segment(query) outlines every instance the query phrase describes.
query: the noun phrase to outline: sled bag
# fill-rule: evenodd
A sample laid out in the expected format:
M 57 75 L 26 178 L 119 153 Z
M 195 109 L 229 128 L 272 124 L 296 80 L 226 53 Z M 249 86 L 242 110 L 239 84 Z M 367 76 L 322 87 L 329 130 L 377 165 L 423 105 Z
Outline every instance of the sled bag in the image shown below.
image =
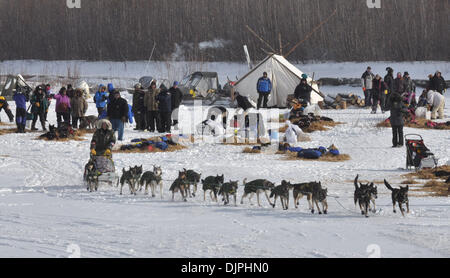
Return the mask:
M 311 149 L 306 149 L 299 152 L 298 153 L 298 157 L 302 158 L 311 159 L 317 159 L 321 157 L 322 155 L 322 153 L 320 151 Z
M 158 142 L 155 144 L 155 148 L 156 147 L 162 150 L 166 150 L 168 148 L 168 144 L 164 142 Z

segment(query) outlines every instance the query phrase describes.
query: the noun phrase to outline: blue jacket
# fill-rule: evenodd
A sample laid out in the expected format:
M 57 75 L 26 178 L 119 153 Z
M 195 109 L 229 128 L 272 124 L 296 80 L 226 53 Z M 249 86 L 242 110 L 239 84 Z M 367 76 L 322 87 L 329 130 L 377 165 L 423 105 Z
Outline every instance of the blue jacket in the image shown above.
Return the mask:
M 159 105 L 158 107 L 160 112 L 172 112 L 171 107 L 171 96 L 170 92 L 166 90 L 163 90 L 157 95 L 156 100 L 159 101 Z
M 272 84 L 270 79 L 268 78 L 261 77 L 258 81 L 257 84 L 257 92 L 260 93 L 270 93 L 272 89 Z
M 25 95 L 21 93 L 15 93 L 13 97 L 14 100 L 16 104 L 16 108 L 21 108 L 26 109 L 26 105 L 27 99 Z
M 106 105 L 108 97 L 108 92 L 103 92 L 97 91 L 94 97 L 94 98 L 96 105 L 97 108 L 104 108 Z M 100 84 L 99 88 L 103 87 L 103 84 Z

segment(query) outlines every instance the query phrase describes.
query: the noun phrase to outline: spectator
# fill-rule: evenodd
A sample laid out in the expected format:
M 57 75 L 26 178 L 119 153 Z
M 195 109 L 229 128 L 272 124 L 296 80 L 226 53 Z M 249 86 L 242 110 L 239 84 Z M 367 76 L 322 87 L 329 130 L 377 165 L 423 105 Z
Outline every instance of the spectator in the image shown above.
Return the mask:
M 311 104 L 311 97 L 312 87 L 308 84 L 307 83 L 307 79 L 304 77 L 303 77 L 300 82 L 300 83 L 296 88 L 294 94 L 295 98 L 299 100 L 304 100 L 308 102 L 308 104 Z
M 26 103 L 27 102 L 29 101 L 29 97 L 23 93 L 22 92 L 20 86 L 16 85 L 16 91 L 14 94 L 13 98 L 16 104 L 16 124 L 18 129 L 18 133 L 25 133 L 25 127 L 27 118 Z
M 60 127 L 63 120 L 65 124 L 70 124 L 70 117 L 71 109 L 70 111 L 71 104 L 71 100 L 67 95 L 67 91 L 65 87 L 62 87 L 59 92 L 59 93 L 53 96 L 56 101 L 56 106 L 55 111 L 57 115 L 57 123 L 58 127 Z
M 446 87 L 447 89 L 446 83 L 443 77 L 442 78 L 441 72 L 437 71 L 433 77 L 432 77 L 431 81 L 433 89 L 434 90 L 438 92 L 442 95 L 446 92 Z
M 414 107 L 417 105 L 415 91 L 416 91 L 416 87 L 414 83 L 410 77 L 408 72 L 405 72 L 403 77 L 404 81 L 405 92 L 404 93 L 404 102 L 408 104 L 408 106 L 410 106 Z
M 8 117 L 10 122 L 13 122 L 14 120 L 14 116 L 11 111 L 9 107 L 9 105 L 5 98 L 6 97 L 0 96 L 0 113 L 3 109 L 4 110 Z M 1 118 L 0 121 L 1 123 Z
M 127 101 L 121 97 L 120 92 L 115 89 L 112 94 L 113 98 L 108 105 L 107 110 L 107 114 L 108 118 L 112 125 L 113 130 L 118 132 L 118 140 L 123 141 L 124 128 L 124 124 L 128 121 L 128 112 L 129 110 Z
M 150 86 L 151 87 L 147 90 L 149 91 L 145 93 L 144 102 L 144 106 L 146 107 L 147 129 L 151 132 L 155 132 L 155 126 L 158 130 L 160 129 L 159 124 L 159 119 L 158 106 L 156 98 L 159 93 L 160 93 L 160 89 L 156 89 L 156 83 L 157 82 L 153 81 Z
M 371 67 L 369 66 L 363 74 L 361 78 L 363 93 L 364 91 L 365 101 L 365 106 L 367 107 L 371 106 L 371 94 L 373 83 L 374 75 L 371 71 Z
M 178 124 L 178 113 L 177 109 L 178 109 L 182 102 L 183 96 L 183 94 L 179 88 L 178 89 L 179 82 L 176 81 L 172 84 L 174 85 L 169 89 L 169 93 L 171 94 L 171 100 L 172 112 L 175 111 L 176 113 L 176 115 L 174 115 L 174 120 L 173 118 L 172 125 L 174 126 Z
M 51 98 L 54 93 L 51 90 L 51 86 L 50 84 L 46 84 L 45 89 L 46 87 L 46 95 L 48 103 L 48 107 L 50 107 L 51 103 Z M 46 110 L 44 118 L 45 118 L 45 121 L 47 121 L 48 109 L 47 107 L 47 110 Z
M 397 73 L 397 77 L 394 81 L 394 92 L 401 96 L 405 91 L 405 86 L 403 78 L 401 73 L 399 72 Z
M 259 95 L 257 105 L 257 107 L 258 111 L 261 107 L 261 102 L 263 102 L 263 108 L 267 108 L 268 98 L 270 94 L 272 89 L 272 85 L 271 81 L 268 77 L 268 76 L 267 72 L 264 72 L 262 77 L 258 79 L 257 86 L 257 91 Z
M 394 70 L 390 67 L 386 67 L 387 74 L 384 78 L 384 82 L 386 87 L 386 89 L 382 95 L 381 98 L 381 102 L 382 112 L 388 111 L 390 109 L 390 105 L 389 101 L 391 96 L 394 92 L 394 79 L 393 74 Z
M 374 80 L 373 79 L 372 91 L 371 96 L 372 94 L 372 101 L 371 99 L 372 106 L 372 110 L 371 114 L 376 114 L 378 106 L 379 101 L 380 101 L 382 96 L 385 92 L 386 88 L 385 84 L 381 78 L 381 76 L 377 74 Z M 382 111 L 382 113 L 384 108 L 381 104 Z
M 96 107 L 98 112 L 98 116 L 100 117 L 105 109 L 107 102 L 108 97 L 108 93 L 106 91 L 106 86 L 105 86 L 102 84 L 99 85 L 99 89 L 96 93 L 94 97 L 94 102 L 96 103 Z
M 393 136 L 392 142 L 394 147 L 402 147 L 404 143 L 403 140 L 404 115 L 409 113 L 407 109 L 403 103 L 401 96 L 395 93 L 391 97 L 390 104 L 391 102 L 391 107 L 390 112 L 391 110 L 390 123 L 392 128 Z
M 172 106 L 171 101 L 172 97 L 170 92 L 162 85 L 160 88 L 160 92 L 156 97 L 156 99 L 159 103 L 158 107 L 160 116 L 160 128 L 159 132 L 162 133 L 166 132 L 169 133 L 171 132 L 171 115 L 172 111 L 171 108 Z
M 31 98 L 30 102 L 32 106 L 31 108 L 31 112 L 33 115 L 32 126 L 31 130 L 36 130 L 38 129 L 35 127 L 38 117 L 40 121 L 42 126 L 43 131 L 47 131 L 45 124 L 45 111 L 46 111 L 48 107 L 48 103 L 47 99 L 45 95 L 44 87 L 40 84 L 35 90 Z
M 139 130 L 144 131 L 146 128 L 146 112 L 144 98 L 145 100 L 145 93 L 141 84 L 137 83 L 134 87 L 135 88 L 135 92 L 133 94 L 133 99 L 132 110 L 136 122 L 136 126 L 135 130 Z
M 82 117 L 84 117 L 86 112 L 87 112 L 88 107 L 88 103 L 87 102 L 83 97 L 83 93 L 81 90 L 77 89 L 75 92 L 75 96 L 71 99 L 71 105 L 72 123 L 72 127 L 76 129 L 78 128 L 78 121 L 80 121 Z
M 249 101 L 248 97 L 245 97 L 239 94 L 239 92 L 235 92 L 234 95 L 237 102 L 238 107 L 243 109 L 245 112 L 248 109 L 253 108 L 255 108 L 254 107 L 250 101 Z

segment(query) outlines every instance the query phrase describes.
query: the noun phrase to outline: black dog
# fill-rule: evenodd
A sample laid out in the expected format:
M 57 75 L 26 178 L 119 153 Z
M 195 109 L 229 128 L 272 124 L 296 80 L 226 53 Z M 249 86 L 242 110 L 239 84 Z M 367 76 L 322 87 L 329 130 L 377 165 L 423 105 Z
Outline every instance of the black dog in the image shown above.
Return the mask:
M 130 189 L 130 193 L 136 195 L 137 188 L 140 177 L 142 175 L 143 169 L 142 165 L 140 166 L 130 167 L 128 171 L 125 171 L 125 168 L 123 168 L 122 175 L 120 179 L 121 186 L 120 191 L 120 195 L 122 195 L 122 189 L 125 182 L 128 183 Z M 119 179 L 118 182 L 119 184 Z
M 401 187 L 398 189 L 394 189 L 385 179 L 384 182 L 387 188 L 392 191 L 392 196 L 391 194 L 393 205 L 393 212 L 396 213 L 396 212 L 395 206 L 397 201 L 402 214 L 404 217 L 404 210 L 402 206 L 405 203 L 407 207 L 407 213 L 409 213 L 409 201 L 408 196 L 409 186 L 403 187 L 399 186 Z
M 218 195 L 224 196 L 223 197 L 222 201 L 224 201 L 224 205 L 227 205 L 229 202 L 229 196 L 232 195 L 234 199 L 234 205 L 236 206 L 237 193 L 238 185 L 238 181 L 231 181 L 230 179 L 230 182 L 226 183 L 223 184 L 220 189 L 218 193 Z
M 357 201 L 361 210 L 361 214 L 366 216 L 364 217 L 369 217 L 368 214 L 370 203 L 371 198 L 370 189 L 369 190 L 370 186 L 369 184 L 364 185 L 360 183 L 360 187 L 358 187 L 358 179 L 359 175 L 357 175 L 354 181 L 355 190 L 354 194 L 354 198 L 355 206 L 356 206 Z
M 273 183 L 267 180 L 263 179 L 258 179 L 247 183 L 247 179 L 244 179 L 243 183 L 245 187 L 244 188 L 244 193 L 241 199 L 241 204 L 243 204 L 243 200 L 248 194 L 252 194 L 249 197 L 250 203 L 254 193 L 255 195 L 256 193 L 257 197 L 258 206 L 260 206 L 259 195 L 260 193 L 264 192 L 265 195 L 270 205 L 273 206 L 273 205 L 268 195 L 268 191 L 270 191 L 275 187 Z
M 357 201 L 357 196 L 362 188 L 364 190 L 368 190 L 370 196 L 370 200 L 373 204 L 373 208 L 372 212 L 375 213 L 376 211 L 376 206 L 377 192 L 377 188 L 372 181 L 372 183 L 361 184 L 363 183 L 359 182 L 360 188 L 356 188 L 355 190 L 354 197 L 355 206 Z M 355 179 L 355 183 L 358 183 L 359 174 Z M 370 209 L 370 201 L 369 203 L 369 211 Z
M 185 171 L 186 179 L 186 189 L 188 192 L 190 197 L 195 196 L 197 189 L 197 185 L 200 181 L 201 177 L 201 174 L 191 170 L 182 169 Z M 193 192 L 191 193 L 190 185 L 191 186 L 192 184 L 193 188 Z
M 219 175 L 215 176 L 210 176 L 206 178 L 201 180 L 203 186 L 204 196 L 204 201 L 206 201 L 206 191 L 210 190 L 210 194 L 211 198 L 217 202 L 218 201 L 217 196 L 217 194 L 221 187 L 224 182 L 224 175 L 219 176 Z M 211 195 L 214 194 L 214 197 Z
M 289 190 L 291 186 L 292 185 L 284 180 L 283 180 L 281 185 L 274 187 L 271 192 L 270 198 L 274 197 L 274 202 L 272 206 L 275 208 L 275 205 L 278 197 L 280 197 L 280 199 L 282 206 L 284 210 L 288 210 L 289 204 Z

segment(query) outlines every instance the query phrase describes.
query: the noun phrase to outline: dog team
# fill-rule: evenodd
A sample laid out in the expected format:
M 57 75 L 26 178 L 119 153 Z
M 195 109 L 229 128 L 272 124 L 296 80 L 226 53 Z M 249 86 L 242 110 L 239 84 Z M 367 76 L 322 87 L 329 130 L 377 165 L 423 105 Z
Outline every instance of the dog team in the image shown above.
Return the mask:
M 328 210 L 327 193 L 327 188 L 323 188 L 321 182 L 310 182 L 293 184 L 284 180 L 278 186 L 266 179 L 258 179 L 251 181 L 243 180 L 244 192 L 239 203 L 243 204 L 245 198 L 249 198 L 249 203 L 256 194 L 258 206 L 261 206 L 260 199 L 260 195 L 264 194 L 270 205 L 274 208 L 279 197 L 283 209 L 288 211 L 289 205 L 289 196 L 291 190 L 294 201 L 295 208 L 298 208 L 301 199 L 306 195 L 310 213 L 315 213 L 315 206 L 320 214 L 327 214 Z M 208 191 L 212 201 L 218 202 L 218 196 L 221 196 L 225 206 L 230 203 L 230 197 L 232 197 L 236 207 L 237 203 L 238 181 L 233 181 L 225 182 L 224 175 L 209 176 L 201 180 L 201 174 L 191 170 L 184 169 L 178 172 L 178 176 L 172 183 L 169 190 L 172 192 L 172 202 L 175 198 L 175 193 L 179 192 L 183 201 L 196 196 L 198 185 L 201 183 L 203 191 L 203 198 L 205 202 Z M 156 192 L 159 186 L 160 199 L 163 199 L 163 187 L 162 170 L 160 166 L 154 166 L 152 171 L 143 172 L 143 165 L 131 167 L 127 170 L 123 168 L 121 177 L 117 181 L 117 187 L 120 182 L 120 193 L 122 196 L 124 184 L 128 184 L 130 193 L 135 195 L 145 187 L 145 195 L 149 194 L 150 187 L 152 197 L 156 197 Z M 354 193 L 354 199 L 355 207 L 358 203 L 362 215 L 369 218 L 369 211 L 376 213 L 376 200 L 378 196 L 378 191 L 373 182 L 364 184 L 358 181 L 360 175 L 357 175 L 354 181 L 355 190 Z M 393 212 L 396 213 L 396 203 L 404 217 L 405 211 L 402 204 L 406 205 L 407 213 L 409 213 L 409 201 L 408 196 L 409 186 L 397 188 L 393 188 L 385 179 L 384 184 L 392 193 Z M 88 184 L 87 189 L 91 191 L 98 189 L 98 180 L 87 178 Z M 322 210 L 319 205 L 321 203 Z

